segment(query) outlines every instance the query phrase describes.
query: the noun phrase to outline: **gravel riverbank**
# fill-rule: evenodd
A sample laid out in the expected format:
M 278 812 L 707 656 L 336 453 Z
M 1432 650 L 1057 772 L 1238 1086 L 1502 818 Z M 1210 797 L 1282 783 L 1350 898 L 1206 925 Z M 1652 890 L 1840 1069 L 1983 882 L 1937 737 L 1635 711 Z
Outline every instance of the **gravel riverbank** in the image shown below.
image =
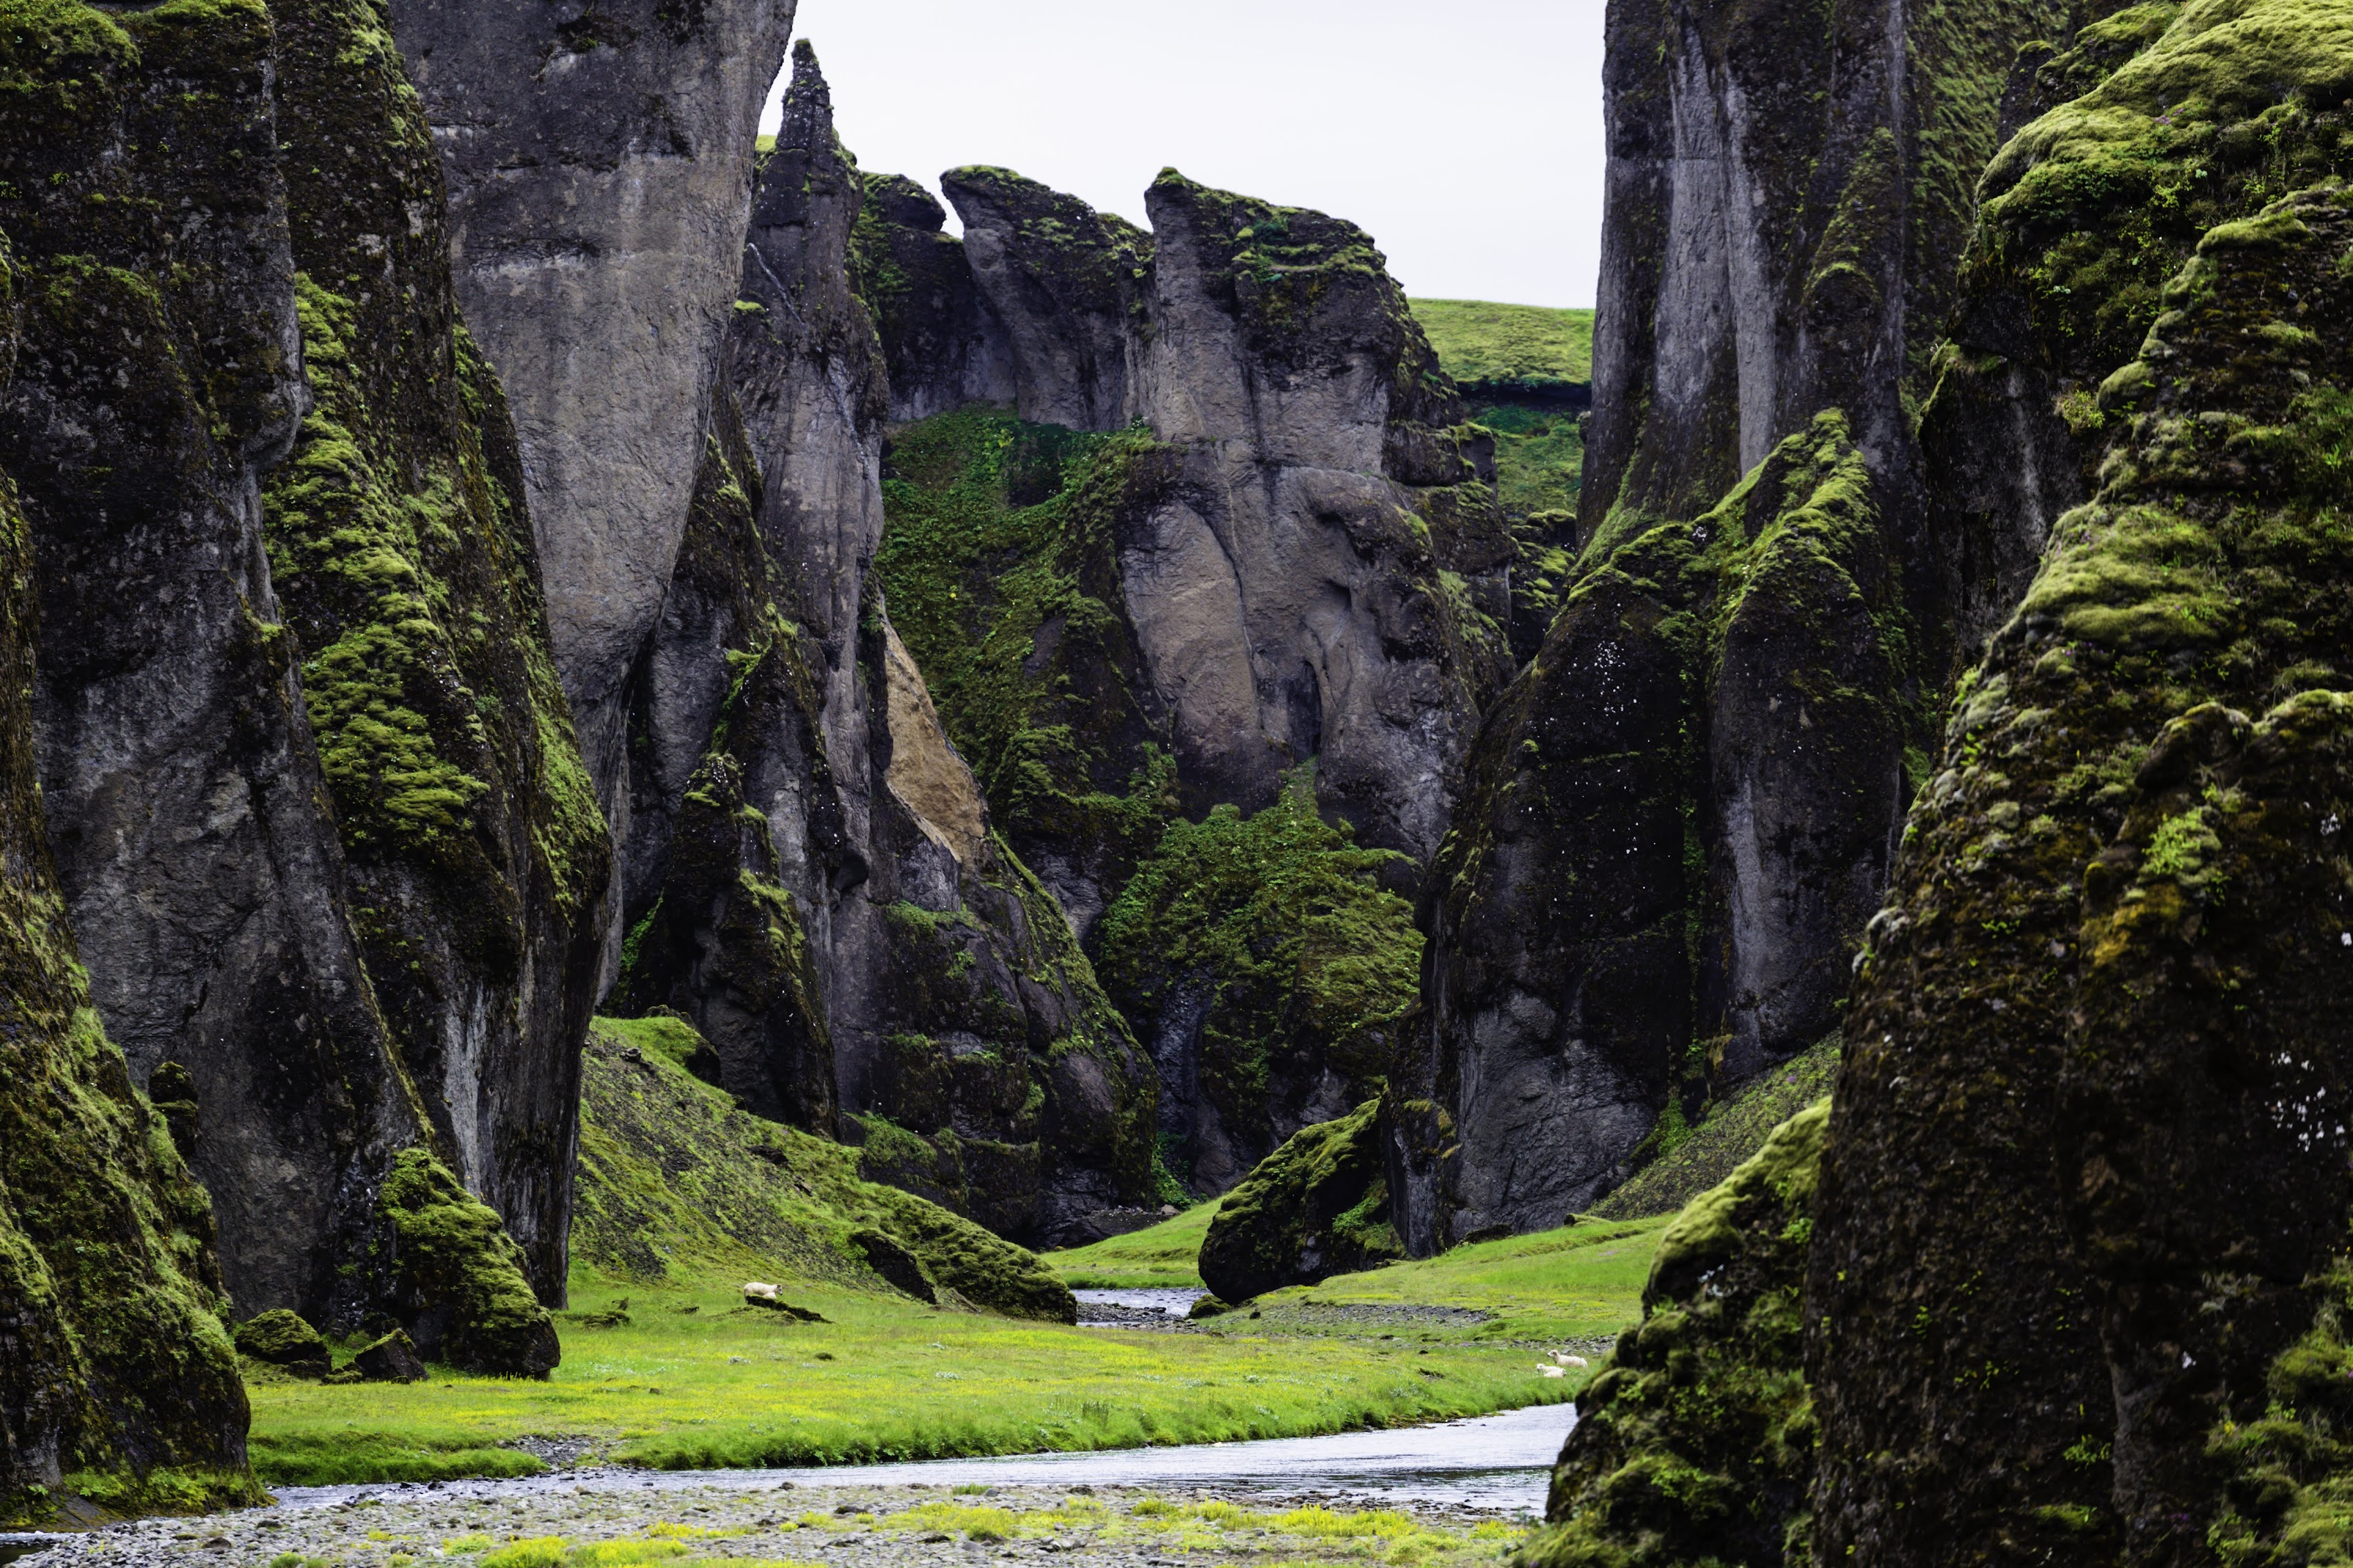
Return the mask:
M 1355 1508 L 1326 1497 L 1189 1489 L 1018 1487 L 968 1488 L 785 1486 L 765 1490 L 632 1485 L 607 1471 L 592 1486 L 533 1490 L 488 1483 L 378 1487 L 213 1519 L 142 1521 L 75 1537 L 19 1560 L 14 1568 L 404 1568 L 432 1563 L 463 1563 L 474 1568 L 556 1568 L 567 1563 L 702 1563 L 793 1568 L 871 1568 L 1050 1561 L 1071 1568 L 1143 1568 L 1213 1559 L 1230 1564 L 1363 1562 L 1368 1556 L 1432 1567 L 1491 1562 L 1526 1525 L 1465 1504 L 1400 1503 L 1382 1509 Z

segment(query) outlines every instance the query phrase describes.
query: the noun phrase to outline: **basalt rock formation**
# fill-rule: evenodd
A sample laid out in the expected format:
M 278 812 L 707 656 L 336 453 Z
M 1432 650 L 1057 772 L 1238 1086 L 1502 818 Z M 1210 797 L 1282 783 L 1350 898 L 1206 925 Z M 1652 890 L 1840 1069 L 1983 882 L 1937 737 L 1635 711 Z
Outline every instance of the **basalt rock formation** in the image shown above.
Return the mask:
M 2040 563 L 1960 688 L 1856 970 L 1842 1065 L 1808 1211 L 1778 1234 L 1805 1245 L 1801 1277 L 1764 1218 L 1744 1255 L 1768 1261 L 1772 1335 L 1712 1333 L 1682 1348 L 1714 1359 L 1692 1387 L 1774 1394 L 1756 1441 L 1725 1447 L 1725 1406 L 1651 1401 L 1626 1457 L 1572 1441 L 1555 1496 L 1556 1560 L 1813 1562 L 1820 1563 L 2314 1562 L 2346 1550 L 2348 1221 L 2342 1036 L 2348 917 L 2344 476 L 2353 210 L 2343 193 L 2353 27 L 2336 11 L 2253 0 L 2097 16 L 2023 57 L 2006 98 L 2023 124 L 1991 162 L 1960 278 L 1956 338 L 1920 428 L 1931 486 L 1954 478 L 1947 524 L 1976 531 L 1944 559 Z M 1754 1520 L 1748 1537 L 1665 1546 L 1658 1486 L 1678 1457 L 1724 1481 L 1716 1517 Z M 2005 437 L 2035 444 L 2001 481 L 1944 468 Z M 1975 581 L 1974 616 L 2002 593 L 1999 573 Z M 1802 1295 L 1802 1346 L 1784 1331 L 1790 1289 Z M 1737 1273 L 1711 1280 L 1737 1304 Z
M 857 224 L 851 258 L 854 288 L 870 309 L 885 353 L 892 422 L 908 422 L 954 411 L 972 403 L 1011 405 L 1018 393 L 1006 333 L 984 303 L 960 237 L 944 233 L 946 211 L 926 189 L 902 175 L 869 175 Z
M 1477 1228 L 1555 1225 L 1629 1175 L 1653 1129 L 1833 1031 L 1862 924 L 1875 907 L 1958 640 L 1925 531 L 1922 461 L 1906 411 L 1926 395 L 1978 173 L 1996 148 L 2002 89 L 2015 49 L 2060 19 L 2049 6 L 1992 3 L 1959 13 L 1838 7 L 1807 18 L 1727 7 L 1618 6 L 1609 17 L 1608 212 L 1576 565 L 1560 616 L 1486 724 L 1427 916 L 1426 1032 L 1398 1079 L 1393 1176 L 1408 1245 L 1425 1252 Z
M 2067 393 L 2074 337 L 2129 300 L 2147 335 L 2096 381 L 2097 491 L 2052 525 L 2037 576 L 1960 695 L 1861 970 L 1824 1174 L 1810 1287 L 1810 1362 L 1825 1425 L 1817 1510 L 1825 1558 L 1910 1563 L 1995 1542 L 2074 1542 L 2137 1562 L 2182 1562 L 2216 1541 L 2255 1560 L 2289 1534 L 2330 1529 L 2316 1504 L 2340 1469 L 2341 1401 L 2318 1369 L 2337 1363 L 2348 1216 L 2341 1040 L 2348 892 L 2338 840 L 2347 799 L 2342 435 L 2353 369 L 2343 139 L 2353 34 L 2341 16 L 2253 4 L 2189 8 L 2113 74 L 2021 132 L 1989 172 L 1971 294 L 2038 296 L 2039 369 Z M 2168 280 L 2073 305 L 2054 283 L 2094 263 L 2123 285 L 2178 261 Z M 1968 1300 L 1907 1328 L 1926 1279 L 1975 1280 Z M 1951 1499 L 1933 1541 L 1895 1500 L 1927 1489 Z M 1893 1421 L 1888 1393 L 1934 1388 L 1934 1422 Z M 2139 188 L 2078 184 L 2082 169 L 2126 159 Z M 2023 505 L 2005 518 L 2024 534 L 2044 521 Z M 2186 180 L 2174 203 L 2146 195 Z
M 162 1119 L 138 1091 L 90 1003 L 46 837 L 33 746 L 34 589 L 30 532 L 8 479 L 0 475 L 0 1524 L 85 1521 L 93 1510 L 235 1505 L 260 1500 L 246 1462 L 247 1403 L 223 1317 L 227 1310 L 209 1205 L 174 1149 Z M 21 267 L 0 237 L 0 395 L 17 361 L 24 292 L 41 274 Z M 24 37 L 0 19 L 0 70 L 16 64 Z
M 592 779 L 617 836 L 626 835 L 628 685 L 672 579 L 711 425 L 711 396 L 743 268 L 743 245 L 759 112 L 786 53 L 793 0 L 628 0 L 617 5 L 487 8 L 459 0 L 396 0 L 388 13 L 440 147 L 449 194 L 449 258 L 465 316 L 508 391 L 545 579 L 549 630 Z
M 563 1300 L 578 1049 L 594 999 L 609 862 L 607 839 L 554 667 L 517 444 L 500 385 L 457 318 L 434 142 L 389 37 L 374 14 L 345 0 L 280 0 L 274 9 L 288 206 L 311 405 L 288 458 L 262 486 L 271 583 L 301 661 L 302 692 L 343 841 L 347 896 L 376 1005 L 456 1176 L 503 1219 L 541 1295 Z
M 585 1026 L 606 849 L 548 661 L 526 527 L 497 390 L 455 324 L 439 241 L 439 171 L 396 57 L 373 10 L 329 0 L 184 2 L 114 17 L 80 5 L 17 7 L 7 16 L 0 220 L 23 265 L 21 353 L 0 405 L 0 461 L 25 504 L 39 608 L 30 699 L 44 817 L 91 998 L 131 1067 L 169 1105 L 171 1134 L 215 1197 L 224 1279 L 244 1313 L 280 1305 L 346 1329 L 372 1307 L 364 1264 L 377 1241 L 376 1192 L 404 1149 L 446 1163 L 512 1214 L 533 1286 L 562 1298 L 577 1032 Z
M 1348 1115 L 1301 1130 L 1259 1164 L 1228 1194 L 1204 1237 L 1199 1257 L 1201 1278 L 1219 1300 L 1236 1304 L 1284 1286 L 1316 1283 L 1330 1275 L 1355 1272 L 1402 1256 L 1388 1217 L 1377 1100 L 1368 1100 Z
M 948 171 L 941 183 L 963 226 L 963 253 L 983 308 L 998 329 L 1013 370 L 1015 411 L 1025 420 L 1078 430 L 1115 431 L 1139 416 L 1143 401 L 1137 384 L 1149 332 L 1142 328 L 1149 304 L 1153 239 L 1114 215 L 1101 215 L 1076 199 L 1005 170 L 975 166 Z
M 945 182 L 965 219 L 978 321 L 1019 369 L 1018 419 L 968 410 L 894 432 L 886 457 L 892 521 L 880 558 L 897 619 L 1006 832 L 1104 963 L 1134 973 L 1121 1001 L 1160 1068 L 1163 1141 L 1197 1185 L 1222 1191 L 1299 1127 L 1342 1112 L 1382 1070 L 1392 1039 L 1361 1063 L 1288 1049 L 1282 1028 L 1236 1026 L 1261 1003 L 1239 972 L 1167 973 L 1166 944 L 1116 964 L 1101 921 L 1160 845 L 1172 815 L 1273 812 L 1295 776 L 1322 814 L 1390 857 L 1334 870 L 1409 889 L 1444 836 L 1478 705 L 1506 676 L 1508 537 L 1486 454 L 1369 238 L 1343 221 L 1210 190 L 1166 172 L 1147 195 L 1152 237 L 1003 171 L 957 170 Z M 870 181 L 863 255 L 923 255 L 944 277 L 950 252 L 901 181 Z M 912 351 L 902 268 L 877 308 L 892 371 Z
M 721 1061 L 723 1081 L 756 1112 L 862 1142 L 867 1170 L 1022 1238 L 1071 1236 L 1086 1214 L 1139 1205 L 1150 1192 L 1151 1073 L 1052 900 L 989 826 L 987 802 L 941 723 L 922 674 L 901 643 L 871 563 L 883 530 L 880 447 L 887 405 L 884 360 L 866 308 L 850 289 L 849 248 L 865 195 L 859 172 L 835 141 L 828 94 L 812 51 L 801 45 L 776 145 L 763 165 L 716 406 L 721 412 L 673 584 L 635 686 L 634 784 L 633 829 L 624 1006 L 669 1006 L 698 1023 Z

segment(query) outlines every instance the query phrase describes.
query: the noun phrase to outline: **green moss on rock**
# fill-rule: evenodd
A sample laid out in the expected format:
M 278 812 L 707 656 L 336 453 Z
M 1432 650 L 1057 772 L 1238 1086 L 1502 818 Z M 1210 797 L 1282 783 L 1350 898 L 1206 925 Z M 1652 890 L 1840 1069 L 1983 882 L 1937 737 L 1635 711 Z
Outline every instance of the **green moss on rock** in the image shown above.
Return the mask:
M 1835 1036 L 1738 1087 L 1709 1107 L 1673 1149 L 1662 1152 L 1630 1180 L 1592 1207 L 1591 1214 L 1602 1218 L 1635 1218 L 1680 1211 L 1751 1157 L 1784 1121 L 1829 1094 L 1834 1082 L 1842 1047 Z
M 496 1213 L 475 1198 L 427 1151 L 414 1148 L 401 1152 L 379 1193 L 377 1211 L 391 1231 L 392 1309 L 421 1350 L 462 1369 L 492 1374 L 545 1378 L 562 1354 L 553 1322 L 522 1273 L 523 1258 Z
M 1414 1002 L 1423 945 L 1406 900 L 1378 886 L 1379 874 L 1404 862 L 1400 854 L 1358 847 L 1348 829 L 1328 826 L 1316 812 L 1311 776 L 1303 772 L 1276 804 L 1247 817 L 1232 805 L 1218 805 L 1202 822 L 1174 821 L 1103 918 L 1099 932 L 1100 971 L 1112 1000 L 1132 1018 L 1156 1018 L 1180 1011 L 1193 1019 L 1198 1091 L 1245 1164 L 1267 1156 L 1327 1072 L 1340 1076 L 1353 1098 L 1369 1094 L 1392 1065 L 1402 1019 Z
M 1388 1217 L 1378 1100 L 1368 1100 L 1345 1118 L 1303 1129 L 1265 1159 L 1225 1197 L 1204 1238 L 1198 1265 L 1204 1281 L 1220 1300 L 1238 1303 L 1283 1286 L 1314 1283 L 1331 1275 L 1356 1271 L 1404 1255 Z
M 1142 431 L 1093 437 L 977 409 L 935 417 L 894 432 L 886 453 L 886 532 L 876 559 L 895 625 L 920 668 L 952 738 L 972 768 L 993 815 L 1025 863 L 1066 862 L 1112 893 L 1155 843 L 1175 807 L 1166 730 L 1145 708 L 1142 663 L 1124 608 L 1112 531 L 1115 516 L 1150 478 L 1156 445 Z
M 1643 1321 L 1625 1332 L 1577 1400 L 1577 1419 L 1553 1476 L 1545 1528 L 1515 1554 L 1525 1568 L 1667 1568 L 1671 1565 L 1773 1568 L 1805 1562 L 1816 1420 L 1802 1365 L 1801 1297 L 1820 1152 L 1831 1108 L 1825 1099 L 1776 1129 L 1759 1151 L 1723 1183 L 1693 1201 L 1662 1235 L 1643 1296 Z
M 234 1338 L 239 1354 L 310 1377 L 323 1377 L 332 1368 L 332 1357 L 326 1342 L 309 1322 L 289 1309 L 275 1309 L 259 1314 L 237 1325 Z
M 6 1446 L 0 1449 L 0 1526 L 86 1521 L 100 1511 L 202 1510 L 260 1500 L 245 1457 L 248 1410 L 229 1335 L 209 1201 L 187 1172 L 162 1119 L 144 1100 L 91 1005 L 49 856 L 32 752 L 33 597 L 31 544 L 13 482 L 0 472 L 0 1321 L 8 1324 L 7 1353 L 0 1356 L 0 1411 L 5 1411 Z M 42 91 L 48 55 L 66 6 L 0 7 L 0 92 Z M 16 362 L 17 272 L 7 239 L 0 237 L 0 385 Z M 118 58 L 122 52 L 97 14 L 79 5 L 77 26 Z
M 1829 1325 L 1814 1375 L 1824 1420 L 1818 1525 L 1826 1552 L 1841 1553 L 1872 1519 L 1872 1551 L 2120 1550 L 2132 1561 L 2191 1556 L 2210 1527 L 2268 1552 L 2290 1499 L 2338 1485 L 2324 1455 L 2263 1508 L 2221 1434 L 2265 1422 L 2282 1355 L 2336 1314 L 2326 1288 L 2353 1207 L 2333 1105 L 2341 1094 L 2347 889 L 2337 842 L 2353 788 L 2344 654 L 2353 616 L 2353 534 L 2344 514 L 2342 388 L 2353 384 L 2353 300 L 2342 263 L 2353 233 L 2342 184 L 2333 178 L 2212 229 L 2165 283 L 2151 323 L 2105 418 L 2099 492 L 2054 525 L 2036 581 L 1960 692 L 1858 974 L 1808 1306 Z M 2174 33 L 2117 73 L 2161 69 L 2183 91 L 2221 92 L 2207 66 L 2278 61 L 2287 31 L 2343 55 L 2341 14 L 2261 5 L 2184 8 Z M 1942 1387 L 1933 1433 L 1887 1405 L 1889 1388 Z M 1893 1510 L 1927 1485 L 1951 1500 L 1933 1523 Z M 1917 1314 L 1957 1279 L 1969 1282 L 1966 1310 Z M 2073 160 L 2097 192 L 2105 141 Z M 2274 78 L 2228 89 L 2273 92 Z

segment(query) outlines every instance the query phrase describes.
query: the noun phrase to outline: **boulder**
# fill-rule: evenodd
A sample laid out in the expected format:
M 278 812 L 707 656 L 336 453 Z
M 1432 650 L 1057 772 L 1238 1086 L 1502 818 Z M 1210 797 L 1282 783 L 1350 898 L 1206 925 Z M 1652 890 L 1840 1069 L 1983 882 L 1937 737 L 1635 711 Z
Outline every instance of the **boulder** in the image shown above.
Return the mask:
M 521 1251 L 506 1233 L 497 1214 L 465 1190 L 449 1171 L 422 1149 L 403 1151 L 378 1199 L 378 1217 L 385 1231 L 390 1307 L 421 1352 L 467 1371 L 543 1379 L 560 1361 L 561 1351 L 553 1321 L 522 1275 Z
M 850 1241 L 870 1268 L 892 1287 L 927 1304 L 938 1304 L 938 1288 L 914 1254 L 892 1237 L 867 1227 L 854 1232 Z
M 235 1338 L 239 1353 L 304 1377 L 323 1378 L 332 1369 L 332 1356 L 326 1342 L 309 1322 L 290 1310 L 276 1309 L 259 1314 L 237 1326 Z
M 429 1376 L 427 1366 L 406 1332 L 396 1329 L 359 1350 L 353 1363 L 366 1382 L 412 1383 L 424 1381 Z
M 1201 1278 L 1218 1299 L 1237 1303 L 1285 1286 L 1314 1284 L 1335 1274 L 1353 1272 L 1403 1255 L 1389 1218 L 1378 1100 L 1367 1100 L 1345 1118 L 1303 1129 L 1261 1163 L 1225 1197 L 1203 1240 L 1198 1265 Z

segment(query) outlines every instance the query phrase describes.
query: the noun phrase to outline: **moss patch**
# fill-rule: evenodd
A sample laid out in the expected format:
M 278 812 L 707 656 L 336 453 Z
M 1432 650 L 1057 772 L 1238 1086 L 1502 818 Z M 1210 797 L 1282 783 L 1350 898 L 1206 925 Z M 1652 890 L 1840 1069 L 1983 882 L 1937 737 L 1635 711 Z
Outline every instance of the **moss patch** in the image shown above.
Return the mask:
M 1593 1207 L 1593 1215 L 1609 1219 L 1675 1213 L 1725 1179 L 1757 1152 L 1780 1123 L 1831 1092 L 1841 1057 L 1841 1044 L 1834 1037 L 1739 1087 L 1711 1105 L 1679 1142 Z
M 1219 805 L 1200 823 L 1175 820 L 1101 922 L 1099 971 L 1113 1002 L 1131 1017 L 1157 1017 L 1185 991 L 1201 1005 L 1198 1048 L 1201 1094 L 1217 1106 L 1230 1133 L 1271 1147 L 1272 1087 L 1330 1068 L 1364 1089 L 1389 1069 L 1402 1017 L 1414 1002 L 1423 945 L 1406 900 L 1377 886 L 1377 875 L 1404 857 L 1357 847 L 1347 829 L 1329 826 L 1315 812 L 1311 775 L 1302 772 L 1275 804 L 1246 818 L 1234 805 Z
M 1114 887 L 1152 847 L 1173 810 L 1174 765 L 1162 731 L 1140 705 L 1141 661 L 1125 620 L 1111 526 L 1155 446 L 1143 431 L 1092 437 L 976 409 L 923 421 L 894 432 L 886 453 L 886 532 L 876 559 L 895 625 L 920 668 L 944 723 L 1018 855 L 1034 861 L 1040 849 L 1091 870 Z

